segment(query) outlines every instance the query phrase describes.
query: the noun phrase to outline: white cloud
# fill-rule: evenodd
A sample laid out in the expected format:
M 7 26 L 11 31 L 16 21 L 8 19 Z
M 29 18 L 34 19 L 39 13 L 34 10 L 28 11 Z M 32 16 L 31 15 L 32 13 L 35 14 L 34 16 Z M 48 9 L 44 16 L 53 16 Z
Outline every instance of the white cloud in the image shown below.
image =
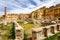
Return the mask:
M 60 4 L 60 0 L 42 0 L 44 1 L 38 0 L 32 0 L 38 5 L 34 5 L 29 2 L 31 0 L 18 0 L 20 2 L 17 2 L 17 0 L 4 0 L 0 0 L 0 10 L 1 10 L 5 7 L 5 6 L 12 9 L 13 10 L 8 10 L 9 12 L 7 13 L 12 13 L 10 12 L 15 13 L 28 13 L 32 12 L 32 11 L 37 9 L 43 6 L 49 7 L 53 5 Z M 0 12 L 0 14 L 4 12 L 3 10 L 3 12 L 1 11 Z M 27 6 L 25 9 L 24 6 Z

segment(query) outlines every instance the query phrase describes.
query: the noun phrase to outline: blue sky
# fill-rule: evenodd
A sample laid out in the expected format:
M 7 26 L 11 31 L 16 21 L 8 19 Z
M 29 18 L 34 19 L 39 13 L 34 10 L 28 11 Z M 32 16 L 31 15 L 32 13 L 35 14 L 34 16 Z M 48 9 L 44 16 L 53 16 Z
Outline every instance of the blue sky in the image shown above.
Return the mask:
M 49 7 L 53 5 L 60 4 L 60 0 L 0 0 L 0 14 L 3 14 L 4 12 L 4 7 L 7 7 L 7 12 L 10 13 L 19 13 L 17 14 L 22 13 L 29 13 L 39 8 L 44 6 Z

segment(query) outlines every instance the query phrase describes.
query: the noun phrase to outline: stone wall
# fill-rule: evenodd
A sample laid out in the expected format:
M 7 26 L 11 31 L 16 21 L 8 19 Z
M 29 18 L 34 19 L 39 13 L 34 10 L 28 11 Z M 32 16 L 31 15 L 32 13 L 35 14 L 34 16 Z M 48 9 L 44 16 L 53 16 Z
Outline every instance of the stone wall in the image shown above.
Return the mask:
M 23 40 L 24 38 L 24 31 L 22 27 L 15 21 L 14 23 L 15 29 L 15 40 Z
M 55 25 L 46 26 L 46 27 L 34 28 L 32 30 L 32 40 L 43 40 L 47 37 L 53 36 L 53 35 L 58 33 L 60 30 L 60 24 L 53 24 Z
M 31 13 L 31 19 L 41 19 L 43 14 L 44 14 L 44 10 L 46 9 L 46 6 L 43 7 L 36 10 Z
M 57 6 L 52 6 L 48 8 L 45 7 L 45 6 L 36 10 L 31 13 L 31 18 L 34 19 L 49 19 L 60 18 L 60 4 L 55 5 Z
M 50 18 L 51 19 L 56 18 L 60 18 L 60 4 L 59 4 L 55 6 L 51 6 L 50 8 L 46 8 L 45 11 L 45 18 Z

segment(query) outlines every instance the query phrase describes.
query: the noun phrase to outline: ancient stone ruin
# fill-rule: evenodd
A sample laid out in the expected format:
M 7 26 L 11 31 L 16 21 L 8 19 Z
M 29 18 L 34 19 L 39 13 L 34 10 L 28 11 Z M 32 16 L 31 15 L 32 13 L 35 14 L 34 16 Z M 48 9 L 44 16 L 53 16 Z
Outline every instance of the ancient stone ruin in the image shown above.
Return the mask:
M 46 26 L 46 27 L 34 28 L 32 30 L 32 40 L 43 40 L 47 37 L 53 36 L 53 35 L 58 33 L 60 30 L 60 24 L 53 24 L 55 25 Z
M 15 30 L 15 40 L 23 40 L 24 38 L 24 31 L 22 27 L 16 22 L 14 22 Z

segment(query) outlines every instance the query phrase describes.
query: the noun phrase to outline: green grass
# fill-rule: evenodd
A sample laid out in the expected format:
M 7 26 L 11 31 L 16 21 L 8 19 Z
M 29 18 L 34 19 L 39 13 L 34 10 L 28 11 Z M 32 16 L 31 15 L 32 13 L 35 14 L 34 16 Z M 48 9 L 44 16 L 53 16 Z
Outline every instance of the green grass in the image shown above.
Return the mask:
M 32 30 L 30 29 L 37 27 L 37 25 L 30 23 L 25 24 L 22 22 L 18 22 L 20 26 L 21 25 L 24 29 L 24 30 L 26 33 L 30 31 L 28 30 Z
M 60 32 L 54 35 L 46 38 L 43 40 L 60 40 L 60 38 L 59 35 L 60 37 Z M 58 37 L 59 37 L 59 38 L 58 38 Z
M 29 36 L 31 36 L 31 29 L 37 27 L 38 27 L 38 26 L 32 23 L 29 23 L 25 24 L 22 22 L 18 22 L 20 26 L 21 25 L 24 29 L 24 40 L 27 40 L 25 39 Z
M 1 39 L 0 40 L 7 40 L 11 38 L 13 39 L 12 32 L 15 30 L 12 30 L 13 26 L 13 23 L 9 23 L 6 25 L 0 24 L 0 33 L 1 31 L 0 36 Z M 1 34 L 2 33 L 4 34 Z
M 31 34 L 30 30 L 33 28 L 37 27 L 38 26 L 32 23 L 23 24 L 23 22 L 18 22 L 20 26 L 21 25 L 24 29 L 24 40 L 27 40 L 27 36 L 30 35 L 31 36 L 31 35 L 30 32 Z M 60 36 L 60 32 L 52 36 L 46 38 L 43 40 L 60 40 L 60 38 L 57 38 Z

